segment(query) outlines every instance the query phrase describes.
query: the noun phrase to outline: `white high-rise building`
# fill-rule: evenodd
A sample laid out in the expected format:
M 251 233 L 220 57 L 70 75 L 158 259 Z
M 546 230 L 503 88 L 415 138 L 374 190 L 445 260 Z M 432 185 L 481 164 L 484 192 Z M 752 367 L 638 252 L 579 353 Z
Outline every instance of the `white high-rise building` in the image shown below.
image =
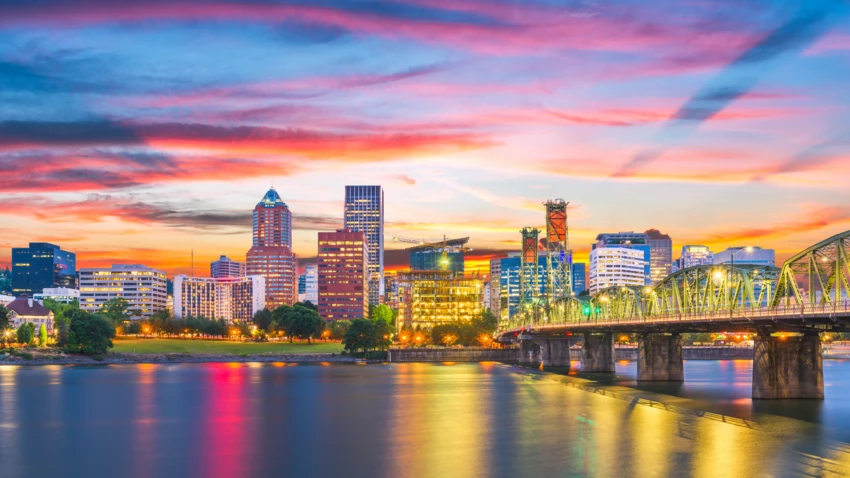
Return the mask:
M 265 278 L 257 275 L 240 277 L 210 278 L 179 275 L 174 278 L 173 313 L 175 318 L 200 317 L 211 319 L 222 319 L 228 322 L 250 322 L 255 313 L 265 308 Z
M 384 275 L 384 193 L 382 187 L 378 185 L 370 186 L 358 185 L 356 186 L 345 186 L 344 228 L 352 232 L 363 232 L 366 236 L 368 256 L 369 288 L 369 305 L 379 305 L 385 292 Z
M 590 257 L 589 289 L 591 296 L 608 287 L 617 286 L 644 286 L 646 282 L 646 262 L 644 250 L 615 247 L 604 247 L 591 250 Z
M 708 246 L 701 245 L 684 245 L 682 249 L 681 257 L 675 262 L 676 270 L 679 270 L 691 267 L 703 265 L 712 265 L 714 262 L 714 255 Z
M 121 297 L 126 300 L 131 314 L 131 319 L 144 319 L 149 318 L 155 313 L 166 309 L 167 295 L 167 275 L 162 271 L 138 264 L 116 264 L 108 268 L 86 268 L 80 269 L 80 308 L 90 312 L 97 312 L 107 300 Z
M 305 300 L 310 302 L 315 305 L 318 305 L 318 264 L 314 263 L 305 265 Z

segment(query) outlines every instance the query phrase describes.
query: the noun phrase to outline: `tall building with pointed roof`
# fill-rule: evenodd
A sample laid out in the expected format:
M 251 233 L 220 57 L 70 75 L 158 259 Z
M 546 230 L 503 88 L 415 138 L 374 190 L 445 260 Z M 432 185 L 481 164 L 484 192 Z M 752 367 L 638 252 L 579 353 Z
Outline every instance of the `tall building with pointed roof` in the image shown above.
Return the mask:
M 266 306 L 271 310 L 281 305 L 293 305 L 297 300 L 297 260 L 292 248 L 292 219 L 290 210 L 275 189 L 271 188 L 253 210 L 253 245 L 246 255 L 246 275 L 258 275 L 265 278 Z

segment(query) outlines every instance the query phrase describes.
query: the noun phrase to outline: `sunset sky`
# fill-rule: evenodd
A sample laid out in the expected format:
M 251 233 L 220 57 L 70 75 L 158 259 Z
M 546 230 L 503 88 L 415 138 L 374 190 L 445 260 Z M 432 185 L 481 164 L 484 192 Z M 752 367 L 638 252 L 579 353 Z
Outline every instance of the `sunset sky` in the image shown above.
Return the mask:
M 673 236 L 675 258 L 681 245 L 699 243 L 721 250 L 733 244 L 776 248 L 780 260 L 850 226 L 850 3 L 835 1 L 495 1 L 470 0 L 182 2 L 0 0 L 0 266 L 9 265 L 10 248 L 47 240 L 77 253 L 78 267 L 139 262 L 174 273 L 188 272 L 193 248 L 197 272 L 208 273 L 208 263 L 223 253 L 242 261 L 251 243 L 251 210 L 272 183 L 293 212 L 295 251 L 303 260 L 315 256 L 317 232 L 341 227 L 344 184 L 382 184 L 386 195 L 386 244 L 393 249 L 392 235 L 427 238 L 470 236 L 476 258 L 519 248 L 519 228 L 544 225 L 543 201 L 555 197 L 569 201 L 570 241 L 579 259 L 585 259 L 596 233 L 657 228 Z M 389 254 L 390 269 L 403 256 Z

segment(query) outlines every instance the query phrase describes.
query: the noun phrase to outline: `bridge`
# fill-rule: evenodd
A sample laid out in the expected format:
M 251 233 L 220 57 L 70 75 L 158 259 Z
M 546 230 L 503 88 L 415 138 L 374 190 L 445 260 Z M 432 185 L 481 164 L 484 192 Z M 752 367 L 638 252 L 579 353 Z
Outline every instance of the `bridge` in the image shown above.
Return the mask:
M 497 341 L 519 343 L 519 361 L 523 364 L 539 364 L 569 370 L 569 345 L 576 336 L 582 343 L 581 371 L 597 373 L 614 372 L 613 334 L 638 333 L 638 381 L 684 381 L 681 333 L 716 332 L 746 332 L 754 334 L 753 398 L 766 399 L 791 398 L 824 398 L 821 332 L 850 332 L 850 230 L 815 244 L 789 259 L 782 268 L 727 264 L 697 266 L 678 271 L 652 287 L 610 287 L 592 296 L 565 297 L 552 301 L 528 301 L 521 305 L 521 311 L 500 325 Z

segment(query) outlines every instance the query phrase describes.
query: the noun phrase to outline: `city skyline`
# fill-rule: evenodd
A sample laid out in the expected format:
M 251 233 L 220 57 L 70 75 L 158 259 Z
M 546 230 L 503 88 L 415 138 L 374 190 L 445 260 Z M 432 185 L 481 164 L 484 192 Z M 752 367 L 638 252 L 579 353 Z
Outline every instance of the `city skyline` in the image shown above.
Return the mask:
M 0 196 L 0 267 L 10 265 L 10 249 L 34 242 L 51 242 L 78 254 L 78 268 L 141 262 L 170 274 L 191 273 L 191 250 L 202 268 L 223 254 L 241 262 L 251 238 L 251 207 L 272 182 L 293 213 L 293 249 L 302 261 L 315 259 L 316 233 L 342 228 L 345 185 L 380 184 L 386 193 L 385 237 L 471 237 L 468 270 L 486 270 L 490 256 L 520 249 L 519 229 L 545 226 L 540 203 L 559 196 L 570 202 L 570 243 L 577 261 L 585 262 L 596 233 L 658 229 L 671 236 L 675 250 L 686 244 L 705 244 L 717 252 L 731 246 L 756 245 L 777 250 L 777 263 L 820 238 L 849 228 L 850 196 L 840 179 L 850 173 L 850 137 L 840 128 L 849 117 L 844 79 L 850 71 L 850 33 L 846 7 L 822 1 L 754 11 L 749 4 L 655 2 L 557 7 L 545 2 L 506 3 L 498 8 L 476 1 L 443 4 L 408 0 L 386 5 L 325 1 L 313 10 L 301 4 L 232 3 L 196 10 L 141 3 L 124 12 L 101 0 L 68 8 L 41 8 L 38 2 L 0 5 L 0 74 L 9 79 L 0 95 L 0 170 L 23 178 L 6 184 Z M 403 246 L 387 241 L 386 270 L 404 268 Z

